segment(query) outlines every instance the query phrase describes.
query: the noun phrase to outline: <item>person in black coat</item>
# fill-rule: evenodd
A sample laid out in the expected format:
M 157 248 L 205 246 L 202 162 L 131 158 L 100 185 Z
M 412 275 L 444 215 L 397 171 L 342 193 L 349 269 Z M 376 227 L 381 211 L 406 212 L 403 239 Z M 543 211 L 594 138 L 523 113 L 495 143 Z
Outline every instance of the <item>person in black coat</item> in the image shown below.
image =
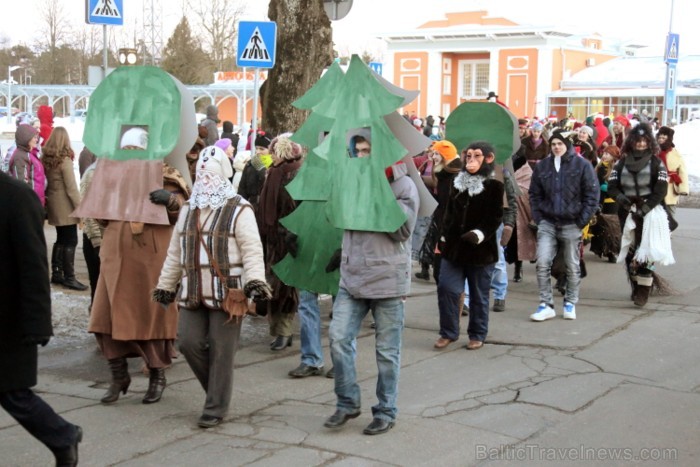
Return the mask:
M 78 444 L 82 439 L 82 429 L 66 421 L 29 388 L 37 384 L 37 345 L 46 346 L 52 334 L 50 291 L 46 242 L 43 231 L 44 210 L 37 196 L 29 186 L 0 172 L 0 255 L 2 262 L 0 269 L 0 296 L 4 298 L 0 312 L 0 404 L 15 420 L 53 452 L 57 466 L 75 466 L 78 461 Z
M 503 218 L 504 183 L 491 177 L 495 156 L 493 146 L 485 142 L 476 142 L 469 145 L 462 153 L 465 168 L 453 179 L 444 213 L 440 250 L 442 254 L 438 287 L 438 303 L 440 318 L 440 336 L 433 346 L 438 349 L 442 349 L 459 338 L 459 302 L 466 278 L 469 288 L 469 322 L 467 330 L 469 338 L 467 349 L 474 350 L 481 348 L 488 332 L 489 294 L 494 267 L 499 258 L 496 234 Z

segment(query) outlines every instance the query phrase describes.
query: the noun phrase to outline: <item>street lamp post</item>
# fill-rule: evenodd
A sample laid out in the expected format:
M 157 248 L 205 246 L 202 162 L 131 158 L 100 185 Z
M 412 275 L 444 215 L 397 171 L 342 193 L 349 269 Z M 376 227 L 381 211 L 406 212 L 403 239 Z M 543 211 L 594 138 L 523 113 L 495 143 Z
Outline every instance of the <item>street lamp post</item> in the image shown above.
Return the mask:
M 12 81 L 12 77 L 11 72 L 21 68 L 21 66 L 8 66 L 8 88 L 7 111 L 7 122 L 12 124 L 12 115 L 11 111 L 12 107 L 11 104 L 12 98 L 11 89 Z

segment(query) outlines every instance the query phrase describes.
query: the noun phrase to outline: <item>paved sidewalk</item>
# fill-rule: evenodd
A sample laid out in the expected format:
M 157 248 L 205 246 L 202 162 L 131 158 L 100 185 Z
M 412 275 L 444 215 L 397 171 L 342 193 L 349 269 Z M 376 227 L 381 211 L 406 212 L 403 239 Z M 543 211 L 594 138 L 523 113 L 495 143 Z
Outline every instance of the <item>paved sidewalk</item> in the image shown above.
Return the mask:
M 435 283 L 414 279 L 412 295 L 407 302 L 397 425 L 387 434 L 371 437 L 361 434 L 371 417 L 376 379 L 373 332 L 368 319 L 359 338 L 357 364 L 363 399 L 363 414 L 336 432 L 323 428 L 323 422 L 334 410 L 333 380 L 320 377 L 292 380 L 286 374 L 299 363 L 298 338 L 290 349 L 276 354 L 268 349 L 267 323 L 264 318 L 249 319 L 245 325 L 243 343 L 237 355 L 232 410 L 221 426 L 205 431 L 195 427 L 205 396 L 182 357 L 167 372 L 168 384 L 161 402 L 151 405 L 140 404 L 148 383 L 135 359 L 131 365 L 133 381 L 128 394 L 110 407 L 99 403 L 109 377 L 107 367 L 89 335 L 68 345 L 53 342 L 41 350 L 38 392 L 57 410 L 85 430 L 84 442 L 80 445 L 81 465 L 168 466 L 218 465 L 289 466 L 433 466 L 510 465 L 525 466 L 558 465 L 618 466 L 623 465 L 700 465 L 700 294 L 697 270 L 697 246 L 700 239 L 700 210 L 679 209 L 680 229 L 672 235 L 677 264 L 658 271 L 673 283 L 679 295 L 652 298 L 646 308 L 635 308 L 629 300 L 629 288 L 621 265 L 610 264 L 586 252 L 589 277 L 583 280 L 576 321 L 561 320 L 561 304 L 557 298 L 558 318 L 539 324 L 527 319 L 537 305 L 535 269 L 526 263 L 524 281 L 510 286 L 505 313 L 491 313 L 490 332 L 483 349 L 465 351 L 466 337 L 439 352 L 433 349 L 438 326 Z M 0 410 L 0 466 L 52 465 L 51 454 Z M 323 324 L 327 331 L 330 302 L 324 301 Z M 86 281 L 84 266 L 78 264 L 79 280 Z M 324 333 L 327 366 L 331 365 Z

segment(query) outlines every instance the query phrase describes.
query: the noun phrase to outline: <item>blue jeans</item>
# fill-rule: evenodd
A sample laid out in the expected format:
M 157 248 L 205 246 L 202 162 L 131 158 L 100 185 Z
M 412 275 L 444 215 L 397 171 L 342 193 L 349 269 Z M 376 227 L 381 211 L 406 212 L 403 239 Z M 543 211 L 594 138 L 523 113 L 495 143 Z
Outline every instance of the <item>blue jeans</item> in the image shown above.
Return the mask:
M 498 261 L 495 265 L 491 282 L 491 287 L 494 292 L 494 299 L 505 300 L 507 292 L 508 283 L 508 279 L 505 256 L 503 249 L 500 244 L 504 227 L 504 224 L 501 224 L 496 233 L 496 238 L 498 245 Z
M 313 367 L 319 368 L 323 367 L 324 361 L 321 340 L 321 322 L 320 309 L 318 303 L 318 294 L 300 289 L 298 312 L 300 323 L 301 357 L 301 363 Z
M 361 406 L 361 392 L 357 381 L 355 361 L 356 357 L 355 342 L 363 319 L 371 309 L 376 324 L 375 335 L 375 352 L 378 370 L 376 393 L 378 404 L 372 407 L 373 417 L 389 421 L 395 421 L 397 413 L 396 405 L 400 368 L 400 354 L 404 321 L 404 303 L 401 298 L 371 299 L 354 298 L 341 286 L 333 306 L 333 318 L 331 322 L 329 332 L 331 355 L 335 371 L 335 391 L 337 398 L 337 410 L 346 413 L 354 413 L 359 411 Z
M 576 225 L 572 224 L 561 226 L 556 226 L 543 219 L 538 225 L 537 238 L 537 258 L 536 267 L 540 302 L 546 304 L 553 305 L 553 296 L 551 278 L 550 274 L 553 261 L 557 253 L 557 248 L 562 248 L 567 272 L 567 283 L 565 297 L 565 301 L 572 304 L 577 304 L 580 282 L 580 244 L 582 240 L 582 232 Z
M 488 332 L 489 310 L 489 294 L 494 267 L 494 264 L 483 266 L 458 266 L 443 258 L 441 262 L 440 280 L 438 286 L 438 303 L 440 318 L 440 336 L 452 340 L 458 340 L 460 331 L 459 326 L 459 297 L 465 287 L 465 278 L 468 285 L 469 293 L 469 321 L 467 332 L 470 340 L 484 341 Z

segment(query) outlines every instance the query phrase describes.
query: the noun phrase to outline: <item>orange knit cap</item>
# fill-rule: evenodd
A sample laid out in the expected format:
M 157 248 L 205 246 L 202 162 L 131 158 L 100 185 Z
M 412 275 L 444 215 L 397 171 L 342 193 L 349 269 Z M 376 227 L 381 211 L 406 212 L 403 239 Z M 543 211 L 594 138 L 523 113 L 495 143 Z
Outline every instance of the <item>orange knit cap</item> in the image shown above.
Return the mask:
M 446 163 L 448 163 L 457 157 L 457 152 L 456 148 L 452 142 L 445 140 L 436 141 L 432 144 L 431 149 L 437 152 L 442 156 Z

